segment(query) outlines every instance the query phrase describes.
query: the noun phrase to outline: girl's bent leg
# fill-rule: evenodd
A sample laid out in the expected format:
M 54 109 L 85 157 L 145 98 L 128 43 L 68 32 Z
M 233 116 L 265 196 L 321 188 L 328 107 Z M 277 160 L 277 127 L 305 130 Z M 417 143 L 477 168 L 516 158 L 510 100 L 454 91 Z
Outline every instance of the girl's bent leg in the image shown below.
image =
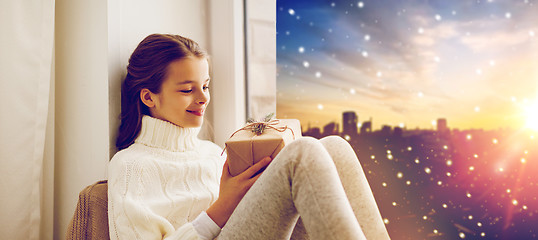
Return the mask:
M 347 141 L 340 137 L 336 136 L 330 136 L 322 139 L 320 141 L 329 153 L 335 164 L 343 186 L 356 217 L 367 239 L 390 239 L 371 190 L 366 177 L 358 159 L 354 151 Z
M 222 230 L 218 239 L 289 239 L 296 222 L 300 214 L 306 230 L 310 239 L 365 239 L 342 186 L 335 165 L 326 149 L 318 140 L 306 137 L 292 142 L 281 151 L 243 198 Z

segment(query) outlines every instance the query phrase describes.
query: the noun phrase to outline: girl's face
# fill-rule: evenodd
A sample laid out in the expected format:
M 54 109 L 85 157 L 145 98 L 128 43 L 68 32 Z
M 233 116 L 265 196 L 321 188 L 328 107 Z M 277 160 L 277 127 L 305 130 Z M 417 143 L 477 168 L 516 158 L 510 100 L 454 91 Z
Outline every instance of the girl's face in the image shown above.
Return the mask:
M 160 93 L 155 94 L 145 88 L 141 92 L 142 101 L 149 107 L 151 116 L 163 120 L 170 122 L 178 126 L 187 128 L 192 127 L 201 127 L 203 120 L 203 116 L 210 99 L 209 88 L 209 68 L 207 59 L 195 57 L 187 57 L 170 63 L 167 70 L 167 75 L 162 84 Z

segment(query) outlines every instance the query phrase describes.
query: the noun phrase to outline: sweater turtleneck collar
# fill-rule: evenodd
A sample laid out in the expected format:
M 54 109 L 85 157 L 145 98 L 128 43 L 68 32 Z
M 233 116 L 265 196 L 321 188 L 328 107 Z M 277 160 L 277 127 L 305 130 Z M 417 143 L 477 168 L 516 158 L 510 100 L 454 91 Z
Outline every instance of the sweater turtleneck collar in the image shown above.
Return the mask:
M 153 147 L 154 147 L 176 152 L 182 152 L 194 149 L 195 147 L 199 145 L 200 141 L 197 137 L 201 128 L 184 128 L 168 122 L 147 115 L 143 115 L 140 133 L 134 142 Z

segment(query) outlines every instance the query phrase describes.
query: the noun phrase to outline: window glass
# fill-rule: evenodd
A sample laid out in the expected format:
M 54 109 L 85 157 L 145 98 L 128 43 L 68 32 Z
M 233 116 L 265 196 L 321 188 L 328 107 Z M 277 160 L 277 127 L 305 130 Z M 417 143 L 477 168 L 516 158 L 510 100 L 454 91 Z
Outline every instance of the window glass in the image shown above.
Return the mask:
M 365 171 L 388 230 L 393 239 L 460 239 L 464 238 L 511 239 L 537 238 L 535 227 L 538 222 L 538 201 L 536 197 L 538 183 L 538 0 L 506 0 L 424 1 L 376 0 L 367 1 L 277 0 L 277 117 L 300 119 L 304 135 L 320 138 L 327 135 L 341 135 L 353 146 Z

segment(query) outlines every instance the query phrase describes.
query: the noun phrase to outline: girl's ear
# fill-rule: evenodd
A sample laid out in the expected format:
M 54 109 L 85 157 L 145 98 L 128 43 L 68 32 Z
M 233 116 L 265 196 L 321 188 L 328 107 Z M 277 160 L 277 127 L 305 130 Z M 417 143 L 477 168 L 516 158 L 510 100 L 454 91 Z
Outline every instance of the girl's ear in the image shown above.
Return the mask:
M 155 102 L 153 98 L 154 97 L 152 93 L 149 89 L 145 88 L 141 90 L 140 94 L 140 98 L 143 103 L 149 108 L 151 108 L 155 106 Z

